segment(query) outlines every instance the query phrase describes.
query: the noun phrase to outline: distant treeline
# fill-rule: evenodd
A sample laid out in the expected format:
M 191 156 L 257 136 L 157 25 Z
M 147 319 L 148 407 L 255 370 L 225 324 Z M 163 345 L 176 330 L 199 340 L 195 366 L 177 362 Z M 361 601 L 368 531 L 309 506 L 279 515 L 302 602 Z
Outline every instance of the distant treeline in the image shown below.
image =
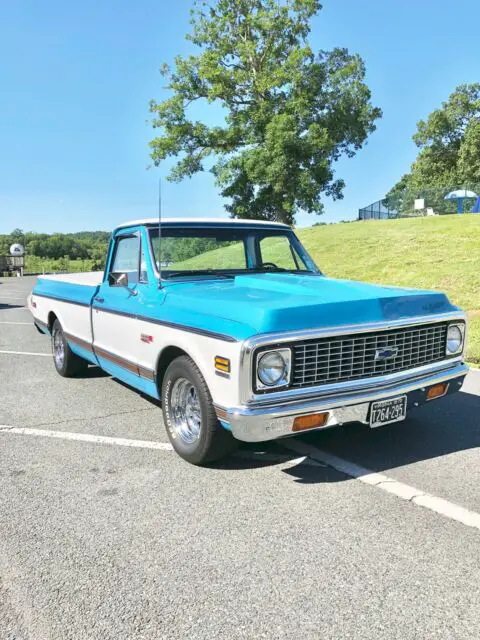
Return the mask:
M 29 232 L 24 232 L 20 229 L 16 229 L 9 235 L 0 235 L 0 255 L 8 255 L 11 244 L 18 243 L 24 245 L 27 256 L 51 260 L 65 259 L 70 260 L 88 260 L 93 261 L 92 266 L 97 269 L 102 268 L 105 259 L 110 233 L 104 231 L 82 232 L 63 234 L 58 233 L 48 234 Z

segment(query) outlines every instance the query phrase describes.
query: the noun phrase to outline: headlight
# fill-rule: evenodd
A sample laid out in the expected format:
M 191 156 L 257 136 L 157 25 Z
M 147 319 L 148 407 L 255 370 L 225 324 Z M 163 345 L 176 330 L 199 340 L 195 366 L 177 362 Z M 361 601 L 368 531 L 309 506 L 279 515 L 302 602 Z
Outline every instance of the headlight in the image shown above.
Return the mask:
M 447 342 L 446 351 L 447 355 L 453 355 L 457 354 L 462 351 L 464 339 L 464 325 L 451 324 L 448 328 L 447 335 Z
M 290 377 L 291 349 L 277 349 L 259 354 L 257 362 L 257 388 L 262 389 L 279 387 L 288 385 Z

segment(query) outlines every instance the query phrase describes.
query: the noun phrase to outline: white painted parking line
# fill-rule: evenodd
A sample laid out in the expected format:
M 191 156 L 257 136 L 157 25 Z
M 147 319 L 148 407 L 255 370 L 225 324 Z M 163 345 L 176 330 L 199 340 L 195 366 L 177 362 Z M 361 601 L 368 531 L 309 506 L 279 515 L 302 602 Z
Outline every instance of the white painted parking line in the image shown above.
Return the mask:
M 0 425 L 0 433 L 52 438 L 65 440 L 87 442 L 97 444 L 105 444 L 137 448 L 142 448 L 166 451 L 173 451 L 172 445 L 168 443 L 121 438 L 74 432 L 66 432 L 54 430 L 47 430 L 35 428 L 21 427 L 14 427 L 6 425 Z M 240 458 L 258 462 L 272 462 L 283 463 L 290 467 L 302 464 L 319 467 L 325 467 L 326 465 L 310 458 L 309 456 L 302 456 L 294 459 L 288 454 L 274 453 L 259 451 L 240 450 L 233 455 Z
M 0 324 L 17 325 L 24 325 L 33 327 L 33 323 L 31 322 L 23 322 L 5 321 L 0 321 Z
M 394 495 L 399 498 L 430 510 L 470 527 L 480 530 L 480 514 L 469 510 L 444 499 L 431 495 L 411 486 L 398 481 L 382 473 L 377 473 L 351 462 L 319 449 L 314 446 L 298 440 L 282 440 L 281 445 L 288 449 L 307 456 L 359 481 L 377 488 Z
M 251 451 L 239 451 L 236 456 L 259 461 L 285 463 L 292 467 L 301 464 L 307 464 L 315 466 L 330 467 L 365 484 L 372 486 L 394 495 L 401 499 L 422 507 L 465 525 L 480 530 L 480 514 L 467 509 L 442 498 L 431 495 L 404 483 L 398 481 L 384 474 L 375 472 L 298 440 L 282 440 L 282 446 L 290 450 L 300 453 L 301 457 L 292 459 L 280 454 L 276 454 Z M 102 436 L 91 434 L 67 432 L 0 425 L 0 433 L 52 438 L 75 441 L 168 451 L 173 451 L 172 445 L 168 443 Z
M 47 357 L 51 357 L 51 353 L 47 353 L 27 352 L 10 351 L 6 350 L 0 350 L 0 354 L 16 355 L 25 356 L 34 356 Z
M 101 436 L 83 433 L 77 433 L 29 428 L 12 427 L 5 425 L 0 425 L 0 433 L 25 435 L 61 439 L 76 441 L 89 442 L 99 444 L 106 444 L 129 447 L 153 449 L 171 451 L 173 450 L 172 444 L 167 443 L 152 441 L 137 440 L 113 437 Z

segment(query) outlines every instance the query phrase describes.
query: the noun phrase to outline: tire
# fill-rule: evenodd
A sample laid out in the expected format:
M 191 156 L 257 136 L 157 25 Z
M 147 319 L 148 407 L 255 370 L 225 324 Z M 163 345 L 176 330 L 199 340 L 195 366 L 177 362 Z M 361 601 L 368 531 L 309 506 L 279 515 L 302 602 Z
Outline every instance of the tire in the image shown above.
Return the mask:
M 180 356 L 170 363 L 163 379 L 161 396 L 164 421 L 170 441 L 175 451 L 185 460 L 195 465 L 203 465 L 217 461 L 229 455 L 236 448 L 237 442 L 229 432 L 223 428 L 217 418 L 209 391 L 203 376 L 191 358 L 187 356 Z
M 54 365 L 58 373 L 63 377 L 73 377 L 79 373 L 86 370 L 88 366 L 88 362 L 75 354 L 70 348 L 66 339 L 60 322 L 56 319 L 52 328 L 52 352 Z

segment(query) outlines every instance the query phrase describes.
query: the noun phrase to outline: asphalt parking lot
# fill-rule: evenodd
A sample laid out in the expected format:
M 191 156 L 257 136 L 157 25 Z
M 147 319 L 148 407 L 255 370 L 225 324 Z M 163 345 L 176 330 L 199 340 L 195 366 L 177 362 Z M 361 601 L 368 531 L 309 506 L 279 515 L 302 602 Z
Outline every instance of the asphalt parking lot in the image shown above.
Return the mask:
M 64 379 L 57 375 L 51 362 L 49 340 L 34 329 L 25 303 L 33 278 L 0 280 L 0 640 L 23 640 L 201 638 L 476 639 L 480 638 L 480 372 L 470 372 L 462 392 L 417 410 L 406 422 L 376 430 L 357 425 L 260 446 L 244 446 L 230 460 L 212 468 L 195 468 L 172 453 L 164 428 L 159 406 L 92 367 L 82 379 Z

